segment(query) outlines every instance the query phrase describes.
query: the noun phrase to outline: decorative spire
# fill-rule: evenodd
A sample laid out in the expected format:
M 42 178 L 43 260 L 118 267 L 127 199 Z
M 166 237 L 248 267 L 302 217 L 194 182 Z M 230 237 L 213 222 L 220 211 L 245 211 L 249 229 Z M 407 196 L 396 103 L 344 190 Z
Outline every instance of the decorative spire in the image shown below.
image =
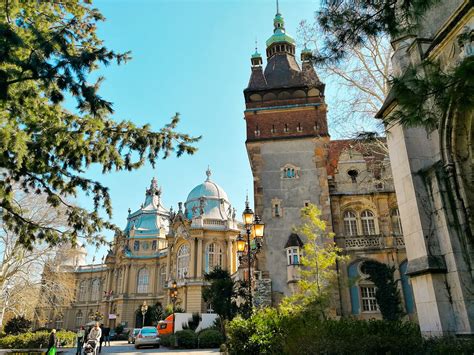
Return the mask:
M 147 206 L 151 204 L 153 204 L 155 208 L 159 206 L 159 204 L 161 193 L 161 188 L 158 187 L 158 183 L 156 178 L 154 176 L 151 181 L 150 187 L 146 190 L 146 196 L 144 205 L 141 207 Z
M 207 175 L 206 181 L 210 181 L 210 176 L 211 178 L 212 173 L 210 169 L 209 164 L 206 172 L 206 177 Z
M 279 9 L 279 2 L 280 1 L 276 0 L 276 11 L 277 9 L 276 13 L 277 15 L 280 14 Z
M 258 51 L 257 42 L 257 40 L 255 40 L 255 52 L 251 57 L 251 62 L 253 67 L 258 67 L 262 65 L 263 63 L 263 61 L 261 55 Z

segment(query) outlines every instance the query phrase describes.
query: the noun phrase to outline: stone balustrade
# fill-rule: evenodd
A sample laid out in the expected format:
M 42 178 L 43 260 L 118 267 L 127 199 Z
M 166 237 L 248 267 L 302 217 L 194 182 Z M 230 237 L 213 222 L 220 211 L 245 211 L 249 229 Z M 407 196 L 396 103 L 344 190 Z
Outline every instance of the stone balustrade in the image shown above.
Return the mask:
M 347 251 L 370 250 L 379 250 L 389 248 L 394 248 L 401 249 L 405 248 L 404 238 L 400 235 L 394 236 L 386 236 L 379 234 L 377 235 L 346 236 L 339 236 L 335 238 L 337 245 L 341 248 Z

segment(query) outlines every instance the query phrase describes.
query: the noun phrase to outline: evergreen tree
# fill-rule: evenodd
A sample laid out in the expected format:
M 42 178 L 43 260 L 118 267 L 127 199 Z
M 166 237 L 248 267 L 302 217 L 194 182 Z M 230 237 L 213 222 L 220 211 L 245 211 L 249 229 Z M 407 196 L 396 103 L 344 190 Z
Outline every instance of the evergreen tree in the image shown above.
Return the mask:
M 105 17 L 86 0 L 54 1 L 29 1 L 5 0 L 0 9 L 0 170 L 5 171 L 5 176 L 0 181 L 0 207 L 5 226 L 19 236 L 19 243 L 29 247 L 38 239 L 53 244 L 63 241 L 70 241 L 75 244 L 79 235 L 96 242 L 105 241 L 99 234 L 105 227 L 119 232 L 118 228 L 99 216 L 100 209 L 104 209 L 108 217 L 113 213 L 108 189 L 96 181 L 84 177 L 84 173 L 90 165 L 100 166 L 103 173 L 138 169 L 148 161 L 154 166 L 159 157 L 165 158 L 174 152 L 178 156 L 195 153 L 195 143 L 200 139 L 175 131 L 180 117 L 176 114 L 170 122 L 157 132 L 151 130 L 149 125 L 139 127 L 128 121 L 117 122 L 112 119 L 113 105 L 98 94 L 103 77 L 91 82 L 89 75 L 101 65 L 120 64 L 130 59 L 130 53 L 117 53 L 106 48 L 97 34 L 97 25 Z M 20 182 L 24 192 L 45 193 L 48 197 L 47 202 L 52 206 L 66 211 L 68 228 L 60 229 L 38 224 L 26 217 L 14 202 L 12 188 L 15 182 Z M 64 197 L 77 195 L 80 191 L 92 197 L 94 204 L 93 212 L 70 204 Z M 65 99 L 76 103 L 74 111 L 66 110 Z

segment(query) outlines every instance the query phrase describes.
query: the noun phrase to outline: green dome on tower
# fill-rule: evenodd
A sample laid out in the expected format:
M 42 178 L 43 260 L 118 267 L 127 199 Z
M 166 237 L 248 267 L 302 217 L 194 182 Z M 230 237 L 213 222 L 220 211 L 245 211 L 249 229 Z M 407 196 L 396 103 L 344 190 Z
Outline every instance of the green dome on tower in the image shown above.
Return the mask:
M 266 42 L 267 47 L 271 46 L 273 43 L 284 42 L 295 45 L 295 43 L 294 39 L 286 33 L 284 25 L 284 19 L 278 11 L 274 19 L 274 32 L 273 34 Z

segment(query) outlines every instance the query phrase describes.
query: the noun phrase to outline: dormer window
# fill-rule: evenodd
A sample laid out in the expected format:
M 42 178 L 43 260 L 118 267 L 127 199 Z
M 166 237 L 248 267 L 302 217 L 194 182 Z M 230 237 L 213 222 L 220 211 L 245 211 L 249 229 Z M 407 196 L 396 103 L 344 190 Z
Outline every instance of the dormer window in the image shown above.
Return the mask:
M 287 124 L 285 124 L 284 127 L 284 132 L 287 133 L 289 132 L 289 129 Z
M 299 265 L 300 263 L 300 248 L 298 247 L 290 247 L 292 248 L 287 248 L 287 265 Z
M 301 257 L 302 249 L 304 245 L 298 234 L 294 233 L 292 233 L 289 237 L 287 242 L 285 246 L 287 258 L 287 264 L 288 266 L 293 265 L 300 265 L 301 263 Z
M 255 136 L 260 136 L 260 132 L 259 127 L 260 126 L 256 125 L 255 134 Z
M 351 182 L 353 183 L 357 183 L 358 171 L 354 169 L 352 169 L 347 172 L 347 173 L 350 178 L 351 178 Z
M 303 129 L 300 122 L 299 124 L 298 122 L 297 131 L 298 132 L 302 132 L 303 130 Z
M 273 134 L 277 132 L 276 131 L 275 125 L 272 125 L 271 133 Z
M 134 251 L 139 251 L 140 247 L 140 242 L 138 241 L 134 241 Z

